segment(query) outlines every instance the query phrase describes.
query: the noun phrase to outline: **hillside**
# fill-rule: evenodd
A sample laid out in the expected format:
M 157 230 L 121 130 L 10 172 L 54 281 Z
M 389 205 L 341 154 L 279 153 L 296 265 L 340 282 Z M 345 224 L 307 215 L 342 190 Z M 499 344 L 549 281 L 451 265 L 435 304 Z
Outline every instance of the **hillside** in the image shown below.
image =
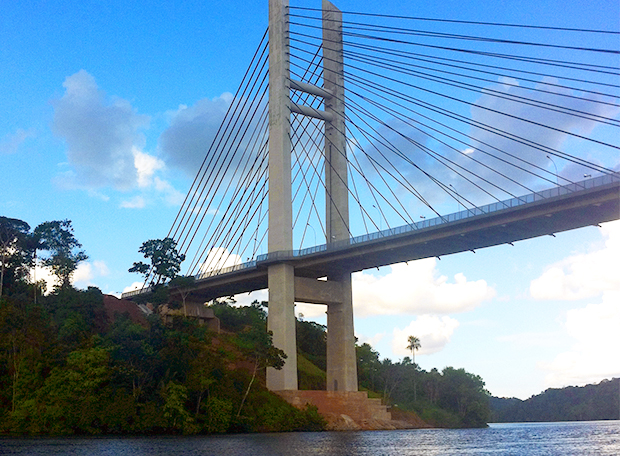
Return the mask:
M 40 296 L 37 305 L 32 302 L 30 293 L 8 293 L 0 298 L 0 435 L 64 435 L 203 434 L 233 432 L 273 432 L 323 429 L 326 423 L 314 408 L 297 409 L 265 388 L 264 372 L 267 365 L 277 367 L 283 363 L 283 353 L 273 347 L 265 328 L 265 312 L 258 306 L 236 309 L 224 305 L 222 313 L 228 313 L 231 318 L 225 321 L 236 330 L 217 333 L 184 317 L 174 317 L 165 323 L 155 314 L 146 319 L 136 311 L 135 305 L 104 295 L 97 289 L 79 290 L 64 286 L 45 296 Z
M 33 302 L 28 284 L 12 284 L 0 301 L 0 434 L 46 435 L 147 434 L 201 434 L 231 432 L 269 432 L 325 429 L 326 423 L 315 406 L 299 410 L 265 388 L 265 367 L 270 366 L 277 368 L 284 363 L 285 354 L 274 347 L 266 330 L 266 303 L 237 308 L 228 302 L 213 302 L 210 308 L 221 323 L 221 331 L 213 331 L 207 326 L 179 315 L 163 320 L 155 313 L 145 318 L 133 304 L 103 294 L 96 288 L 77 290 L 69 286 L 59 288 Z M 360 388 L 374 398 L 382 398 L 400 420 L 419 426 L 424 425 L 416 415 L 434 427 L 485 427 L 488 420 L 488 394 L 480 377 L 451 367 L 426 373 L 408 359 L 396 363 L 383 359 L 367 343 L 357 347 Z M 299 389 L 325 389 L 326 348 L 326 328 L 316 323 L 297 321 Z
M 569 421 L 611 420 L 620 419 L 620 378 L 615 378 L 611 380 L 604 380 L 597 384 L 591 384 L 581 387 L 567 387 L 560 389 L 549 389 L 526 400 L 522 400 L 515 398 L 502 398 L 492 397 L 490 401 L 491 411 L 491 422 L 536 422 Z

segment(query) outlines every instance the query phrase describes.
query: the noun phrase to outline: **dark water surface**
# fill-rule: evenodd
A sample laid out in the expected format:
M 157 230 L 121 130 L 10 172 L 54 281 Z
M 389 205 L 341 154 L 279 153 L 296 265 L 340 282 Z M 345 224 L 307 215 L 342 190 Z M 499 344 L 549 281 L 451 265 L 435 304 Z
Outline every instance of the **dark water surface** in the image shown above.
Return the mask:
M 598 421 L 592 422 L 492 424 L 486 429 L 446 430 L 442 429 L 424 430 L 263 434 L 198 437 L 75 438 L 28 438 L 20 439 L 8 438 L 0 439 L 0 455 L 63 455 L 114 456 L 119 455 L 146 456 L 175 455 L 224 455 L 228 456 L 249 455 L 292 455 L 296 456 L 317 455 L 353 456 L 440 455 L 515 455 L 524 456 L 605 455 L 620 455 L 620 421 Z

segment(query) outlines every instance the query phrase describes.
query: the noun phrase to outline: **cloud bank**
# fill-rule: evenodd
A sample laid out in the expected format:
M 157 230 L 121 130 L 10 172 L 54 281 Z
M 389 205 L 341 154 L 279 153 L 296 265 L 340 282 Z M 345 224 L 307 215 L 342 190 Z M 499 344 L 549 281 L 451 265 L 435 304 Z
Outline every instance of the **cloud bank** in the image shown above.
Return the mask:
M 110 186 L 118 190 L 129 190 L 137 185 L 140 173 L 136 167 L 136 151 L 144 147 L 145 137 L 139 130 L 149 125 L 149 118 L 143 115 L 139 115 L 129 102 L 120 98 L 109 98 L 98 87 L 93 76 L 82 69 L 71 76 L 67 77 L 63 85 L 65 92 L 61 99 L 53 101 L 54 113 L 52 128 L 55 134 L 66 141 L 68 161 L 74 171 L 70 176 L 73 185 L 84 188 L 98 188 Z
M 64 83 L 65 92 L 61 98 L 53 102 L 54 114 L 52 126 L 54 133 L 65 141 L 67 148 L 67 158 L 70 169 L 57 177 L 56 182 L 63 187 L 85 189 L 92 195 L 106 201 L 110 198 L 100 193 L 101 189 L 110 188 L 122 192 L 137 191 L 141 193 L 122 201 L 119 207 L 127 209 L 141 209 L 156 197 L 163 198 L 165 202 L 171 205 L 180 205 L 184 196 L 168 182 L 157 175 L 166 171 L 167 165 L 162 159 L 143 151 L 146 140 L 142 130 L 149 126 L 149 117 L 136 112 L 129 102 L 118 97 L 110 97 L 98 87 L 93 76 L 82 70 L 66 78 Z
M 402 263 L 393 265 L 389 274 L 377 277 L 366 271 L 353 275 L 353 301 L 356 315 L 362 317 L 374 315 L 396 315 L 449 314 L 469 311 L 495 296 L 495 290 L 483 280 L 468 281 L 463 273 L 456 274 L 452 283 L 446 276 L 438 275 L 436 268 L 436 259 L 432 258 L 412 262 L 408 264 Z
M 544 300 L 575 300 L 597 296 L 606 291 L 620 290 L 620 222 L 616 221 L 602 225 L 602 233 L 605 239 L 605 248 L 583 254 L 574 255 L 548 267 L 540 277 L 532 281 L 530 285 L 530 293 L 533 298 Z
M 109 270 L 105 261 L 96 260 L 94 261 L 88 261 L 79 263 L 77 268 L 71 277 L 71 281 L 72 285 L 80 287 L 96 286 L 93 280 L 99 277 L 104 277 L 109 275 Z M 38 281 L 45 280 L 46 286 L 44 291 L 46 294 L 51 292 L 55 286 L 59 285 L 59 281 L 50 268 L 37 265 L 33 273 L 32 279 Z
M 416 351 L 416 355 L 424 355 L 436 353 L 442 350 L 450 340 L 453 333 L 459 325 L 458 321 L 450 317 L 446 316 L 441 317 L 433 315 L 422 315 L 412 321 L 408 326 L 402 329 L 396 327 L 393 332 L 392 348 L 392 352 L 397 355 L 404 356 L 411 356 L 411 351 L 407 349 L 409 336 L 414 335 L 420 339 L 420 349 Z
M 583 307 L 570 310 L 566 313 L 564 328 L 574 342 L 566 351 L 560 353 L 550 362 L 539 364 L 547 373 L 545 380 L 547 387 L 561 387 L 569 385 L 579 385 L 595 382 L 620 375 L 620 358 L 617 353 L 620 342 L 620 244 L 620 220 L 602 225 L 602 232 L 605 239 L 604 248 L 593 250 L 587 253 L 571 256 L 551 266 L 538 278 L 531 282 L 530 291 L 533 298 L 543 300 L 559 300 L 570 301 L 580 299 L 598 299 L 598 302 L 592 302 Z

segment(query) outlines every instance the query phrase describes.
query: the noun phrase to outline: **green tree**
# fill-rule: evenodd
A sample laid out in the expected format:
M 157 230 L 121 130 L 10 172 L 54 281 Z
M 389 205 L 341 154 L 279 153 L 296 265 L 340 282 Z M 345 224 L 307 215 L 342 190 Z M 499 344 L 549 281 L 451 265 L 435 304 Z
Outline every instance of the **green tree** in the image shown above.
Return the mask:
M 381 374 L 382 365 L 377 351 L 373 350 L 371 346 L 367 343 L 363 343 L 362 345 L 356 347 L 358 372 L 358 377 L 361 385 L 373 391 L 377 390 L 379 386 L 377 383 Z
M 5 273 L 10 267 L 18 275 L 26 269 L 27 263 L 26 259 L 27 249 L 27 241 L 30 235 L 30 227 L 25 221 L 0 216 L 0 298 L 2 297 Z
M 139 252 L 143 254 L 146 259 L 150 259 L 151 265 L 141 262 L 134 262 L 133 266 L 129 269 L 129 272 L 136 272 L 144 275 L 147 280 L 152 271 L 155 277 L 154 282 L 159 284 L 160 280 L 173 279 L 177 276 L 180 271 L 180 265 L 185 259 L 185 255 L 178 252 L 176 242 L 171 238 L 166 238 L 162 240 L 157 239 L 144 242 L 139 249 Z
M 59 280 L 60 283 L 59 288 L 63 288 L 70 287 L 70 279 L 80 263 L 88 259 L 88 255 L 84 251 L 80 249 L 82 246 L 73 234 L 74 231 L 70 220 L 57 221 L 45 222 L 36 227 L 33 234 L 37 244 L 36 250 L 46 250 L 49 255 L 41 260 L 44 266 L 50 267 Z
M 195 277 L 191 276 L 178 276 L 170 280 L 169 287 L 175 287 L 175 294 L 178 294 L 181 298 L 184 314 L 185 317 L 187 317 L 187 310 L 186 301 L 188 296 L 191 291 L 191 287 L 195 282 Z
M 31 388 L 39 386 L 41 379 L 41 371 L 45 369 L 45 351 L 52 344 L 54 339 L 47 316 L 39 307 L 29 305 L 16 299 L 5 300 L 0 308 L 0 372 L 8 375 L 4 379 L 0 378 L 0 397 L 8 398 L 11 406 L 6 408 L 14 411 L 18 402 L 28 395 Z M 0 398 L 0 403 L 5 402 Z M 7 387 L 2 391 L 3 386 Z
M 179 430 L 186 434 L 191 434 L 196 432 L 194 424 L 194 420 L 186 409 L 185 404 L 187 401 L 187 388 L 183 385 L 174 381 L 169 381 L 165 386 L 161 393 L 164 400 L 163 409 L 163 416 L 168 422 L 168 426 L 173 430 Z
M 439 403 L 443 408 L 458 414 L 462 422 L 462 426 L 477 427 L 485 426 L 490 416 L 489 395 L 488 391 L 484 388 L 485 384 L 480 376 L 466 372 L 464 369 L 455 369 L 451 367 L 445 367 L 442 372 L 443 375 L 441 389 L 439 396 Z
M 296 332 L 297 346 L 299 351 L 303 352 L 306 358 L 322 370 L 326 370 L 326 326 L 310 321 L 297 320 L 296 325 Z
M 69 354 L 64 365 L 53 368 L 42 387 L 37 392 L 35 399 L 36 407 L 32 408 L 32 401 L 26 401 L 22 404 L 23 410 L 18 410 L 17 416 L 24 416 L 27 421 L 36 421 L 41 432 L 60 434 L 80 432 L 96 433 L 100 432 L 99 425 L 100 416 L 107 405 L 106 397 L 109 393 L 107 385 L 110 380 L 112 372 L 109 366 L 109 353 L 103 349 L 95 347 L 76 351 Z
M 272 332 L 260 327 L 254 326 L 238 335 L 238 344 L 244 354 L 254 362 L 252 376 L 241 402 L 237 415 L 238 418 L 255 379 L 259 369 L 263 369 L 267 367 L 272 367 L 279 370 L 283 367 L 287 356 L 282 350 L 275 347 L 272 342 Z

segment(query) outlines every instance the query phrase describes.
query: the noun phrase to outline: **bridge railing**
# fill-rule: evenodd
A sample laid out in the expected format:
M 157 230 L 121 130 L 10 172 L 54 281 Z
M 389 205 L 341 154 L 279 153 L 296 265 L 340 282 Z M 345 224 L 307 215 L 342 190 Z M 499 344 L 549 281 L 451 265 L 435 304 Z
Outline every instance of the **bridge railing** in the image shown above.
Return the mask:
M 214 276 L 228 273 L 250 268 L 255 267 L 258 261 L 256 260 L 251 261 L 234 265 L 219 269 L 212 269 L 205 271 L 199 273 L 194 276 L 196 280 L 200 280 Z
M 506 200 L 485 205 L 466 209 L 443 216 L 436 217 L 405 225 L 358 236 L 348 239 L 297 250 L 272 252 L 265 254 L 258 255 L 255 260 L 219 269 L 213 269 L 201 272 L 194 276 L 197 281 L 216 276 L 253 268 L 269 263 L 330 251 L 344 250 L 354 244 L 359 244 L 379 240 L 383 238 L 409 233 L 463 220 L 552 198 L 570 194 L 575 192 L 620 182 L 620 173 L 604 175 L 565 185 L 559 186 Z M 122 294 L 123 298 L 151 291 L 150 286 L 142 289 L 128 292 Z
M 144 288 L 133 290 L 127 292 L 123 292 L 121 296 L 122 299 L 126 298 L 141 294 L 150 292 L 152 289 L 152 287 L 144 287 Z
M 278 260 L 282 260 L 329 251 L 339 250 L 348 248 L 353 244 L 358 244 L 378 240 L 384 238 L 408 233 L 414 231 L 432 228 L 441 225 L 471 218 L 544 200 L 550 198 L 569 194 L 579 191 L 611 184 L 620 181 L 620 173 L 614 173 L 587 179 L 583 181 L 568 184 L 485 205 L 471 208 L 467 208 L 457 212 L 424 220 L 410 224 L 400 226 L 358 236 L 348 239 L 297 250 L 272 252 L 267 254 L 259 255 L 256 260 L 257 263 Z

